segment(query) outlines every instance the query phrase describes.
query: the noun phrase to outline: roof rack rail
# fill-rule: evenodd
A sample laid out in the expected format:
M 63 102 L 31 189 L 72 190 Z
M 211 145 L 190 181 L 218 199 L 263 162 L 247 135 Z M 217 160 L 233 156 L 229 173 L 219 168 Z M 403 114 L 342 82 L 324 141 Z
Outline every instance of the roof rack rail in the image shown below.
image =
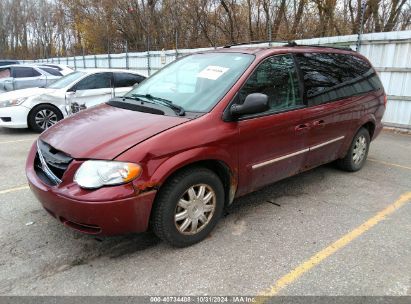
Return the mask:
M 288 41 L 287 44 L 283 45 L 289 47 L 294 47 L 299 45 L 294 41 Z
M 253 41 L 243 42 L 235 43 L 228 45 L 223 46 L 223 48 L 229 48 L 233 46 L 237 46 L 244 45 L 252 44 L 269 43 L 286 43 L 289 41 L 280 41 L 270 40 L 256 40 L 258 41 Z
M 349 47 L 332 45 L 311 44 L 307 44 L 303 45 L 304 44 L 298 44 L 294 41 L 290 41 L 284 46 L 291 47 L 302 46 L 307 47 L 311 47 L 326 48 L 330 48 L 335 49 L 344 50 L 355 51 Z
M 349 47 L 333 45 L 310 44 L 298 44 L 294 41 L 293 40 L 287 41 L 283 41 L 279 40 L 275 41 L 271 40 L 261 40 L 257 41 L 241 42 L 223 46 L 223 48 L 229 48 L 233 46 L 249 45 L 253 44 L 270 43 L 284 43 L 284 45 L 282 46 L 289 47 L 301 47 L 299 46 L 308 47 L 329 48 L 343 50 L 356 51 Z

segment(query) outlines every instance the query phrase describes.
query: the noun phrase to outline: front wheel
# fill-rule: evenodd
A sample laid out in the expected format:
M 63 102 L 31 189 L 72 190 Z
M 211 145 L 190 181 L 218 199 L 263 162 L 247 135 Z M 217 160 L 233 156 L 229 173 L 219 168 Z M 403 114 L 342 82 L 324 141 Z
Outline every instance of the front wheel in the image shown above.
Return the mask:
M 222 214 L 224 203 L 224 189 L 220 179 L 214 172 L 204 168 L 191 168 L 178 173 L 167 182 L 160 190 L 154 206 L 151 223 L 155 234 L 160 238 L 173 246 L 179 247 L 183 247 L 191 245 L 201 241 L 210 233 L 217 223 Z
M 63 115 L 59 109 L 51 105 L 46 104 L 42 104 L 37 106 L 30 111 L 28 118 L 28 124 L 31 129 L 37 132 L 42 132 L 55 124 L 60 120 L 63 119 Z
M 337 164 L 341 169 L 352 172 L 357 171 L 361 169 L 365 163 L 368 154 L 370 143 L 370 137 L 369 132 L 365 128 L 361 128 L 354 137 L 348 152 L 344 158 L 337 161 Z

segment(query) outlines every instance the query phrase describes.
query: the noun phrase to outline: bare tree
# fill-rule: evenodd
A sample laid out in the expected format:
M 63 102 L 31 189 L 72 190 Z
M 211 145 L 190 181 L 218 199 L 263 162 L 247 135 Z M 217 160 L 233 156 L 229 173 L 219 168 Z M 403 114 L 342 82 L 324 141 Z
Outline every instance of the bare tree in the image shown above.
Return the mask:
M 177 0 L 0 0 L 0 56 L 26 59 L 42 57 L 65 56 L 95 53 L 123 52 L 127 43 L 128 49 L 136 51 L 149 49 L 154 50 L 179 47 L 189 48 L 220 45 L 240 41 L 267 40 L 270 30 L 272 39 L 295 39 L 358 33 L 362 0 Z M 411 28 L 411 4 L 409 0 L 367 0 L 364 15 L 364 32 L 406 30 Z

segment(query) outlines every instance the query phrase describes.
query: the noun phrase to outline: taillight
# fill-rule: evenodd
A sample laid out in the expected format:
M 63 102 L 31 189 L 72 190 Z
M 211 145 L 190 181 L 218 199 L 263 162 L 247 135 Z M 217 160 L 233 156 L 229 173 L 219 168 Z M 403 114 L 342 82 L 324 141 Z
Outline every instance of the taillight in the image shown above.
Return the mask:
M 387 104 L 387 96 L 388 95 L 384 94 L 384 104 L 385 108 Z

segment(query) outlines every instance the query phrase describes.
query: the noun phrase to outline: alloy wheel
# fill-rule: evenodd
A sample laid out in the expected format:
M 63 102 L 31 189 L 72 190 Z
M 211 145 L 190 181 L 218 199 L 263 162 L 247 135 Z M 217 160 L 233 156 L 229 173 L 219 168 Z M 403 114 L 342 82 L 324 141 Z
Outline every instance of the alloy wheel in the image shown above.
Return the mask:
M 37 126 L 44 130 L 52 126 L 57 123 L 58 119 L 57 114 L 51 110 L 47 109 L 42 109 L 44 110 L 40 110 L 35 116 L 35 122 Z
M 213 216 L 216 206 L 216 194 L 210 186 L 205 184 L 200 184 L 192 186 L 186 190 L 179 200 L 176 207 L 174 216 L 175 226 L 181 234 L 188 235 L 192 235 L 197 233 L 207 226 Z
M 367 146 L 367 141 L 365 137 L 365 136 L 362 135 L 358 137 L 355 143 L 353 151 L 353 162 L 356 164 L 361 163 L 361 162 L 364 158 L 366 152 Z

